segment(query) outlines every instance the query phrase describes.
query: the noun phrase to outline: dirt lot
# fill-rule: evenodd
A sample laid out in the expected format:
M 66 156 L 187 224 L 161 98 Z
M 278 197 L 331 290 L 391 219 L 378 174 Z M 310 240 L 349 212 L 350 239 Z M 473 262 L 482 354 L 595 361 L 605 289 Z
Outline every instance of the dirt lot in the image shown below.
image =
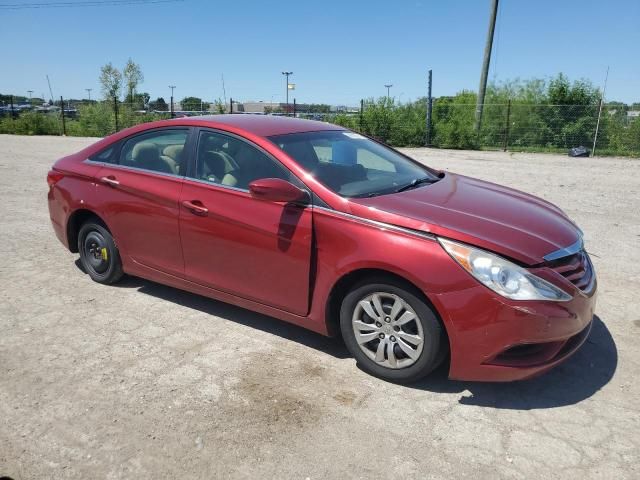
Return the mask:
M 564 156 L 415 150 L 409 152 L 432 165 L 510 185 L 556 202 L 581 224 L 601 282 L 596 324 L 589 341 L 570 361 L 540 379 L 514 384 L 488 384 L 448 381 L 442 371 L 412 388 L 385 383 L 360 372 L 339 341 L 327 339 L 264 316 L 131 277 L 115 288 L 95 284 L 75 265 L 76 257 L 59 244 L 48 221 L 45 174 L 54 159 L 91 143 L 92 139 L 0 136 L 0 474 L 16 479 L 58 478 L 283 478 L 287 479 L 504 477 L 513 478 L 640 478 L 640 366 L 638 297 L 640 293 L 640 159 L 570 159 Z

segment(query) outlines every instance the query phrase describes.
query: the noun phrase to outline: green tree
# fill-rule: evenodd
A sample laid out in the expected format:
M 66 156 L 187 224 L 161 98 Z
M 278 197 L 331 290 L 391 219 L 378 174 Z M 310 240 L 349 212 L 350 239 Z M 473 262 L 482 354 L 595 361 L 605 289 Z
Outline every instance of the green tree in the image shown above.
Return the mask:
M 210 105 L 206 102 L 203 102 L 201 98 L 197 97 L 186 97 L 180 101 L 182 110 L 187 111 L 195 111 L 208 110 Z
M 151 110 L 155 110 L 165 112 L 169 110 L 169 107 L 163 97 L 158 97 L 156 100 L 149 102 L 149 109 Z
M 600 93 L 589 81 L 581 80 L 572 82 L 562 73 L 552 79 L 549 84 L 547 94 L 548 109 L 544 113 L 547 124 L 552 134 L 551 142 L 553 146 L 558 147 L 568 148 L 580 145 L 587 145 L 591 143 L 595 129 Z
M 439 147 L 450 148 L 477 148 L 477 136 L 474 130 L 476 93 L 468 91 L 463 91 L 452 97 L 443 97 L 436 100 L 433 107 L 433 143 Z
M 223 100 L 219 98 L 214 101 L 214 112 L 220 114 L 224 114 L 226 111 L 226 104 L 222 101 Z M 265 109 L 265 114 L 266 112 L 266 107 Z
M 331 109 L 330 105 L 326 104 L 310 104 L 308 108 L 308 112 L 311 113 L 323 113 L 327 114 L 330 113 Z
M 101 86 L 102 92 L 105 98 L 110 100 L 114 98 L 119 98 L 120 93 L 122 86 L 122 73 L 109 62 L 101 68 L 101 72 L 99 77 L 99 81 Z
M 150 95 L 146 92 L 141 93 L 134 93 L 132 101 L 130 104 L 131 108 L 136 109 L 144 109 L 148 106 L 150 99 Z
M 144 81 L 144 76 L 141 69 L 139 65 L 134 62 L 131 58 L 129 58 L 123 70 L 124 81 L 125 81 L 127 88 L 127 103 L 134 103 L 134 96 L 137 86 Z

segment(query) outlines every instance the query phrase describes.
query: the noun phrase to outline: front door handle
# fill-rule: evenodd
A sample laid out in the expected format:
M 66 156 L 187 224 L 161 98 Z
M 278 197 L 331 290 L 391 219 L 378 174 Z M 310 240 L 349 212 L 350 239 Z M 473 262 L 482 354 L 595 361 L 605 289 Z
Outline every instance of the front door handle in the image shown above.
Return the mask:
M 196 215 L 202 216 L 206 216 L 208 214 L 208 210 L 201 202 L 197 200 L 191 201 L 182 201 L 182 205 Z
M 108 185 L 112 187 L 116 187 L 120 185 L 120 182 L 116 180 L 117 179 L 113 176 L 105 176 L 100 179 L 101 182 Z

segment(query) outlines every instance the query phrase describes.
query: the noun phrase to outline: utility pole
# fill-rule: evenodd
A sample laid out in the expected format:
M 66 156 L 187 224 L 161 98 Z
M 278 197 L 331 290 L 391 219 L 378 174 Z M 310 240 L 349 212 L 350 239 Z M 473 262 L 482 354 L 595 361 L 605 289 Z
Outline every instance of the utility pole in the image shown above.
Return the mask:
M 170 85 L 169 88 L 171 89 L 170 106 L 170 114 L 171 118 L 174 118 L 174 89 L 177 87 L 174 85 Z
M 491 7 L 489 25 L 484 53 L 483 63 L 481 73 L 475 116 L 475 130 L 478 135 L 481 128 L 484 101 L 485 97 L 488 74 L 492 49 L 494 33 L 499 0 L 491 0 Z
M 391 84 L 386 84 L 384 85 L 387 90 L 387 101 L 389 101 L 390 97 L 390 88 L 394 86 Z
M 426 120 L 426 131 L 425 146 L 430 148 L 431 144 L 432 116 L 432 71 L 431 68 L 428 72 L 428 95 L 427 99 Z
M 93 88 L 86 88 L 88 89 L 84 89 L 87 91 L 88 95 L 88 100 L 90 103 L 91 99 L 91 96 L 90 96 L 92 89 Z
M 283 71 L 282 74 L 286 76 L 286 110 L 288 116 L 289 114 L 289 76 L 293 74 L 293 72 L 291 71 Z

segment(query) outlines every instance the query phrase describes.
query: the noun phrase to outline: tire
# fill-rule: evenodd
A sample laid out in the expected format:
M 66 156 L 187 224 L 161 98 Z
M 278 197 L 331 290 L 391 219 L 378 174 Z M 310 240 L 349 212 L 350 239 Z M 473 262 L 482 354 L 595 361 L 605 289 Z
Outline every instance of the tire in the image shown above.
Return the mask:
M 380 278 L 356 285 L 344 298 L 340 312 L 340 323 L 342 335 L 346 345 L 360 367 L 365 371 L 379 378 L 398 383 L 409 383 L 417 381 L 432 372 L 444 359 L 448 350 L 445 332 L 433 309 L 411 288 L 389 279 Z M 383 309 L 385 315 L 379 315 L 379 306 Z M 398 301 L 402 302 L 396 311 Z
M 83 268 L 95 282 L 108 285 L 118 282 L 123 276 L 123 272 L 120 254 L 113 238 L 108 229 L 98 219 L 90 219 L 81 226 L 78 236 L 78 250 L 80 254 L 80 260 Z

